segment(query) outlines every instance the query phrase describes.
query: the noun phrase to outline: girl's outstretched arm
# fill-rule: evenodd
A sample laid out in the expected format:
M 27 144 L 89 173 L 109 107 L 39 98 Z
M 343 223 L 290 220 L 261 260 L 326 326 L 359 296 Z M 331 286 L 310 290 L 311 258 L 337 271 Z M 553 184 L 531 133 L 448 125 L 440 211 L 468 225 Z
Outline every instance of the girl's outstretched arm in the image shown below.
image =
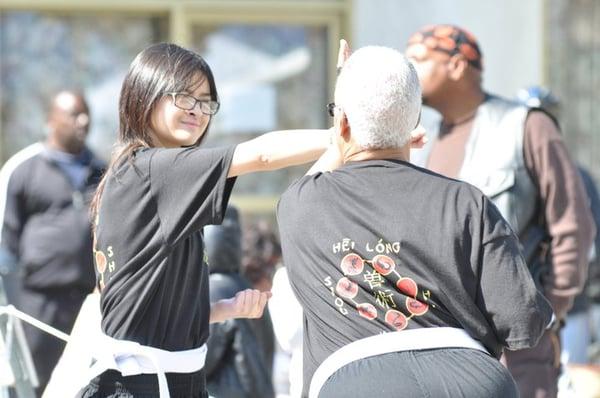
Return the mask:
M 290 166 L 298 165 L 314 161 L 320 157 L 326 149 L 330 140 L 330 130 L 308 129 L 304 130 L 286 130 L 270 132 L 240 144 L 236 147 L 228 174 L 228 178 L 253 172 L 274 170 Z

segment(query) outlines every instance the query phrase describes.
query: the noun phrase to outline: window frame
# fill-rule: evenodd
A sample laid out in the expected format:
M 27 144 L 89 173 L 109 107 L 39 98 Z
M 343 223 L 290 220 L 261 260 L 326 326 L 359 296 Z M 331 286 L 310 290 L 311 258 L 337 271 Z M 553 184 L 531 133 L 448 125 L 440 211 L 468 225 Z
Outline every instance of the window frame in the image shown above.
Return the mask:
M 327 46 L 328 50 L 326 78 L 328 92 L 332 93 L 335 83 L 338 41 L 342 36 L 352 42 L 349 29 L 352 7 L 352 0 L 332 0 L 328 1 L 304 0 L 127 0 L 87 0 L 83 2 L 79 0 L 3 0 L 0 4 L 0 14 L 9 11 L 30 11 L 58 15 L 94 14 L 100 16 L 104 13 L 134 14 L 137 16 L 164 17 L 168 26 L 168 40 L 189 48 L 192 43 L 192 26 L 206 24 L 210 25 L 231 24 L 254 24 L 258 25 L 273 24 L 287 24 L 324 27 L 327 33 Z M 278 196 L 246 195 L 235 195 L 230 199 L 245 212 L 257 214 L 274 214 Z M 4 141 L 4 132 L 2 124 L 2 111 L 0 107 L 0 146 Z M 6 161 L 4 152 L 0 150 L 0 166 Z

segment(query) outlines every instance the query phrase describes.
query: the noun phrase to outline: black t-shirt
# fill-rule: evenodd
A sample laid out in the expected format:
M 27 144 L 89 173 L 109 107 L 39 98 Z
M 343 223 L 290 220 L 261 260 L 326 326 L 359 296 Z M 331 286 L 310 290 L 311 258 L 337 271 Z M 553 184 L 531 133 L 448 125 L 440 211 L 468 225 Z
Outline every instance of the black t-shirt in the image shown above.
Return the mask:
M 102 330 L 109 336 L 172 351 L 197 348 L 208 339 L 210 309 L 208 285 L 208 273 L 201 230 L 204 225 L 219 224 L 222 220 L 235 179 L 227 176 L 235 147 L 211 149 L 187 148 L 174 149 L 156 148 L 141 150 L 136 153 L 133 162 L 126 161 L 107 179 L 101 202 L 95 237 L 94 255 L 98 284 L 101 290 Z
M 493 355 L 499 356 L 503 346 L 516 349 L 535 345 L 551 317 L 551 307 L 537 291 L 521 255 L 517 238 L 493 204 L 477 189 L 465 183 L 443 177 L 405 162 L 390 160 L 371 160 L 349 163 L 334 171 L 300 178 L 282 196 L 277 209 L 284 261 L 289 271 L 291 285 L 304 310 L 304 378 L 306 391 L 315 370 L 326 357 L 339 348 L 353 341 L 380 333 L 405 329 L 445 326 L 463 328 L 472 336 L 481 341 Z

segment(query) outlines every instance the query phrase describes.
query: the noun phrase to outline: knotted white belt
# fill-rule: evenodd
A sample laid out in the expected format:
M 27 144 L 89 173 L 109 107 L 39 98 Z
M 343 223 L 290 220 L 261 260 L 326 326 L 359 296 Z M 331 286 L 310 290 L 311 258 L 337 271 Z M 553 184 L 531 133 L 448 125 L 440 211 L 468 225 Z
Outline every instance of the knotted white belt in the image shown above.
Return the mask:
M 441 348 L 469 348 L 479 350 L 489 354 L 482 344 L 468 335 L 464 329 L 445 327 L 436 327 L 434 328 L 425 328 L 385 333 L 376 335 L 355 341 L 340 348 L 327 357 L 316 370 L 311 381 L 309 391 L 309 398 L 317 398 L 324 384 L 337 370 L 354 361 L 374 356 L 388 353 L 412 350 L 419 350 Z
M 156 374 L 158 379 L 160 398 L 170 398 L 167 381 L 165 373 L 190 373 L 198 371 L 204 367 L 207 349 L 206 344 L 194 349 L 173 352 L 139 344 L 135 342 L 115 339 L 102 334 L 94 341 L 95 345 L 92 355 L 97 361 L 90 369 L 89 381 L 109 369 L 118 371 L 124 376 L 129 376 L 143 374 Z
M 164 373 L 191 373 L 199 371 L 204 367 L 207 350 L 206 344 L 194 349 L 173 352 L 142 345 L 135 342 L 115 339 L 100 333 L 100 319 L 99 294 L 90 294 L 86 299 L 74 328 L 73 333 L 70 337 L 64 333 L 18 310 L 11 305 L 7 306 L 0 306 L 0 315 L 6 314 L 20 319 L 67 342 L 66 352 L 72 343 L 71 351 L 75 350 L 79 355 L 89 359 L 93 358 L 97 361 L 89 369 L 87 375 L 75 378 L 70 387 L 77 391 L 84 387 L 93 379 L 105 371 L 110 369 L 119 371 L 123 376 L 129 376 L 143 374 L 156 374 L 158 379 L 160 398 L 170 398 L 166 377 Z M 79 326 L 84 324 L 90 327 L 91 333 L 86 333 L 78 339 L 72 338 Z M 43 396 L 64 396 L 64 386 L 56 388 L 50 392 L 46 391 Z M 85 319 L 79 319 L 86 310 L 90 312 Z M 87 336 L 94 336 L 90 340 Z

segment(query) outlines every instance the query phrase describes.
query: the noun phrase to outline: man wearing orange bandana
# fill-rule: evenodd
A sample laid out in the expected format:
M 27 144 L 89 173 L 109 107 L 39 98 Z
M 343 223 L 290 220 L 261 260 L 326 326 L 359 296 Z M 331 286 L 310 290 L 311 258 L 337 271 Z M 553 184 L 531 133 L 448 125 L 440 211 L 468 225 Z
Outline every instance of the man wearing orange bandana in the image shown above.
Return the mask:
M 492 200 L 518 236 L 530 270 L 538 286 L 552 305 L 557 319 L 563 320 L 575 296 L 583 285 L 587 259 L 594 233 L 594 228 L 583 185 L 554 120 L 541 110 L 527 108 L 485 92 L 482 87 L 483 57 L 475 37 L 464 29 L 449 25 L 426 26 L 411 36 L 405 53 L 416 68 L 422 89 L 423 103 L 440 112 L 442 116 L 438 137 L 433 144 L 426 166 L 435 172 L 472 183 Z M 505 351 L 503 359 L 518 385 L 522 397 L 555 397 L 557 393 L 557 379 L 560 372 L 558 329 L 546 331 L 536 347 L 517 351 Z

